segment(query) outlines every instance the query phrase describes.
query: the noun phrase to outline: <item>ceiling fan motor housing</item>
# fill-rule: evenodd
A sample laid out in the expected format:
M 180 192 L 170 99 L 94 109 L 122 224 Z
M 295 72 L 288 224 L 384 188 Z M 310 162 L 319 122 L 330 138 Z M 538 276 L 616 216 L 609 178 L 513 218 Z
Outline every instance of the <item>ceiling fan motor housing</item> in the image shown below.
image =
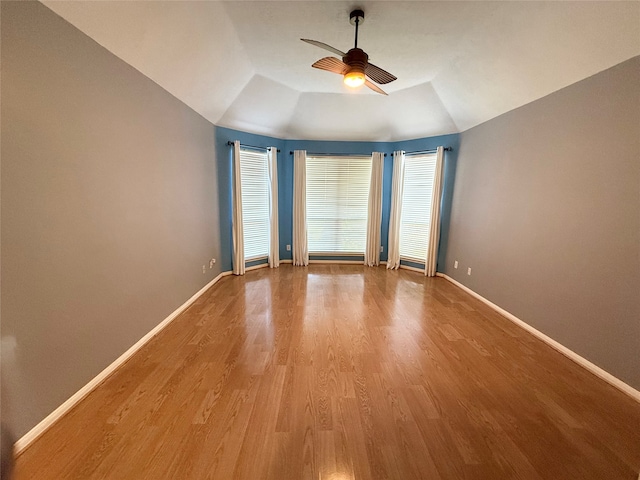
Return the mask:
M 364 75 L 365 69 L 367 65 L 368 59 L 368 55 L 362 50 L 358 48 L 354 48 L 349 50 L 343 58 L 343 62 L 350 67 L 349 72 L 358 72 Z

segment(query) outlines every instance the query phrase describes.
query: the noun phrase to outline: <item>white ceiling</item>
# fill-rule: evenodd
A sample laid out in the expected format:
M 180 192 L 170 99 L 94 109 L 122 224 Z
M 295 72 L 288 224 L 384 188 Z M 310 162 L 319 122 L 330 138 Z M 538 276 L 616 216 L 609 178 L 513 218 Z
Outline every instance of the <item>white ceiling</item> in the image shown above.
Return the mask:
M 640 2 L 477 2 L 333 1 L 73 1 L 43 1 L 49 8 L 217 125 L 283 138 L 298 139 L 391 141 L 460 132 L 640 54 Z M 331 53 L 300 41 L 302 37 L 322 41 L 344 51 L 352 47 L 354 31 L 347 18 L 354 6 L 364 9 L 366 18 L 359 32 L 359 44 L 370 56 L 372 62 L 396 75 L 399 80 L 382 87 L 390 94 L 386 97 L 364 89 L 354 92 L 343 85 L 340 76 L 309 67 L 313 62 Z

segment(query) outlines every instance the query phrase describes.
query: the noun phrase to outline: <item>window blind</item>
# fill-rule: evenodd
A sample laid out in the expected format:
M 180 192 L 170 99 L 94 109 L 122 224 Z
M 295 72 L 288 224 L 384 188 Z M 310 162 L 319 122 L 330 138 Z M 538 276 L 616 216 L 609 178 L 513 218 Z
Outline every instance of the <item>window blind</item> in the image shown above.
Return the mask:
M 244 237 L 245 261 L 257 258 L 268 257 L 270 233 L 269 224 L 269 183 L 267 152 L 240 149 L 243 227 Z
M 365 250 L 369 191 L 372 161 L 371 157 L 353 156 L 331 156 L 313 157 L 307 157 L 306 188 L 308 247 L 310 253 L 363 254 Z
M 416 260 L 425 263 L 427 253 L 429 234 L 431 223 L 430 213 L 436 163 L 436 154 L 424 154 L 426 155 L 406 156 L 405 163 L 404 184 L 402 198 L 402 206 L 400 224 L 400 258 L 408 260 Z

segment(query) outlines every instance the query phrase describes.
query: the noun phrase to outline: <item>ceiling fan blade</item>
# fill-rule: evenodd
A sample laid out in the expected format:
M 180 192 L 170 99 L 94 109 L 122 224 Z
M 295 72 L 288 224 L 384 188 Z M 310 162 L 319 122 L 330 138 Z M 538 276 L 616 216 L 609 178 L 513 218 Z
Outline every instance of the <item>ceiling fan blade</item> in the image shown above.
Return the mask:
M 312 64 L 312 67 L 343 75 L 349 70 L 349 66 L 340 60 L 339 60 L 334 57 L 325 57 Z
M 371 89 L 376 92 L 385 95 L 389 95 L 379 87 L 367 79 L 365 81 L 365 85 Z
M 370 79 L 379 84 L 386 84 L 391 82 L 397 79 L 395 76 L 375 65 L 368 63 L 365 69 L 365 73 Z
M 325 43 L 314 40 L 306 39 L 300 39 L 303 41 L 310 44 L 324 49 L 342 57 L 343 57 L 347 54 Z

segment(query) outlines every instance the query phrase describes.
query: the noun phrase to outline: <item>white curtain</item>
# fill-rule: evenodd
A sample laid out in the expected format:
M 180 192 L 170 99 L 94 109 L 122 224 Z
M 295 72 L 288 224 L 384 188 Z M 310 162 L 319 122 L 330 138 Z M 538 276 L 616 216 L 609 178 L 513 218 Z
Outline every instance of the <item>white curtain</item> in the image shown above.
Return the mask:
M 400 266 L 400 221 L 401 217 L 404 176 L 405 151 L 395 151 L 393 155 L 393 171 L 392 188 L 391 209 L 389 227 L 388 252 L 387 269 L 398 269 Z
M 380 261 L 381 228 L 382 204 L 382 190 L 383 168 L 384 157 L 383 153 L 377 152 L 372 153 L 372 164 L 368 206 L 367 227 L 367 235 L 364 262 L 366 266 L 378 266 Z
M 429 236 L 427 255 L 425 266 L 425 275 L 430 276 L 435 276 L 437 263 L 438 251 L 438 245 L 440 234 L 440 221 L 441 199 L 443 187 L 443 172 L 444 148 L 441 146 L 437 148 L 436 165 L 431 203 L 431 226 Z
M 270 202 L 269 206 L 270 224 L 269 264 L 270 268 L 278 268 L 280 263 L 279 254 L 278 196 L 277 161 L 277 147 L 270 147 L 268 150 L 268 159 Z
M 240 142 L 235 140 L 233 152 L 233 176 L 232 221 L 233 245 L 233 273 L 236 275 L 244 275 L 245 271 L 244 237 L 243 230 L 242 203 L 241 174 L 240 161 Z
M 297 266 L 307 266 L 309 262 L 307 234 L 306 205 L 306 150 L 296 150 L 294 153 L 294 187 L 293 210 L 293 264 Z

